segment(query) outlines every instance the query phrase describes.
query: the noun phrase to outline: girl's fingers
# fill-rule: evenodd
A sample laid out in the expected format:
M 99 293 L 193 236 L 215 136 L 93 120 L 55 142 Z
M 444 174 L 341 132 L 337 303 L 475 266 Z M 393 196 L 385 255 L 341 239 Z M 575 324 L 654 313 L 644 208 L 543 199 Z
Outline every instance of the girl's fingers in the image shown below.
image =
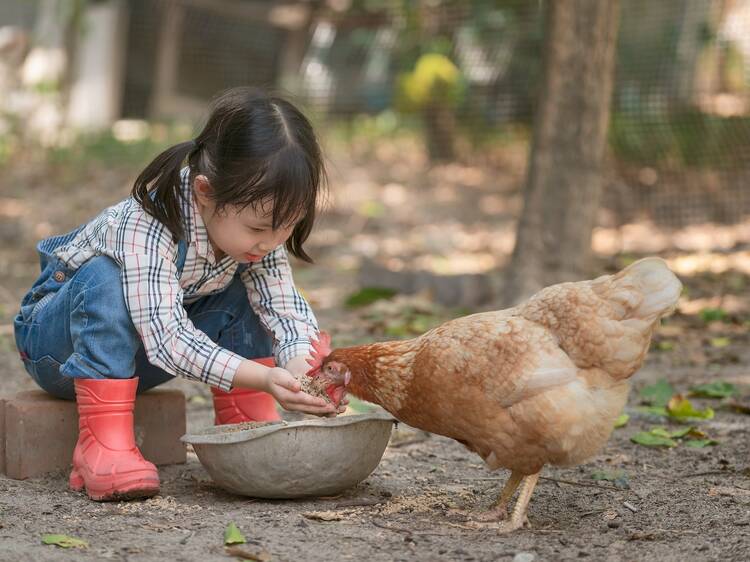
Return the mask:
M 293 395 L 290 401 L 291 402 L 298 404 L 302 406 L 319 407 L 324 408 L 330 406 L 327 402 L 321 398 L 317 398 L 305 393 L 300 392 Z
M 327 406 L 327 403 L 321 398 L 317 398 L 303 392 L 291 392 L 285 389 L 278 393 L 279 395 L 279 401 L 287 404 L 296 406 L 319 407 L 323 408 Z
M 315 411 L 311 410 L 304 410 L 308 413 L 315 415 L 321 416 L 328 417 L 328 416 L 335 417 L 335 412 L 331 412 L 331 410 L 327 408 L 321 409 L 317 409 L 316 407 Z
M 293 404 L 284 405 L 285 409 L 304 412 L 305 413 L 316 415 L 327 415 L 332 413 L 329 406 L 323 407 L 301 406 Z
M 290 375 L 288 377 L 284 377 L 277 381 L 278 385 L 292 392 L 299 392 L 301 389 L 301 383 L 296 379 Z

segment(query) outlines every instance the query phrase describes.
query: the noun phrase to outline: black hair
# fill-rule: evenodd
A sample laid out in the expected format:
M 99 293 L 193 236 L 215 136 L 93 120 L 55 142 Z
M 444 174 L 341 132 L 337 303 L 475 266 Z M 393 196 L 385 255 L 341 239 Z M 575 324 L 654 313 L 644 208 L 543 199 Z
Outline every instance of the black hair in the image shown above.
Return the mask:
M 231 89 L 221 94 L 213 101 L 210 115 L 204 128 L 195 139 L 175 145 L 158 155 L 135 180 L 132 195 L 145 211 L 165 225 L 177 241 L 184 238 L 184 223 L 182 215 L 180 171 L 186 159 L 190 170 L 190 182 L 199 174 L 205 175 L 212 187 L 217 213 L 229 205 L 241 210 L 249 206 L 259 210 L 268 202 L 273 202 L 272 229 L 287 226 L 298 220 L 285 246 L 291 254 L 307 262 L 312 261 L 302 247 L 313 227 L 318 198 L 325 185 L 326 174 L 322 152 L 310 122 L 293 104 L 280 97 L 270 95 L 253 88 L 242 87 Z

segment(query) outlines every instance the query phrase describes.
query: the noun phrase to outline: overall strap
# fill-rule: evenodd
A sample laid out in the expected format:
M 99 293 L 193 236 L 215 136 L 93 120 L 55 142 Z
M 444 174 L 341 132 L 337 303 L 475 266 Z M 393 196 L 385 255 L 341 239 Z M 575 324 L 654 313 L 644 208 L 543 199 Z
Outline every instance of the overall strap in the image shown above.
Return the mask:
M 181 275 L 184 268 L 187 254 L 187 242 L 183 239 L 178 240 L 178 252 L 176 264 L 177 270 Z

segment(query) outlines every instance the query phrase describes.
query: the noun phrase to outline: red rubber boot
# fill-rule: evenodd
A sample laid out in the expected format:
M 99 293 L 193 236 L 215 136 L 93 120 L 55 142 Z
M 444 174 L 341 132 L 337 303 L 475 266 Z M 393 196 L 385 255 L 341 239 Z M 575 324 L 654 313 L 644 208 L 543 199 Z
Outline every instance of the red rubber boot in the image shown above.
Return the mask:
M 270 394 L 257 390 L 236 388 L 227 392 L 211 387 L 215 413 L 215 425 L 234 424 L 253 421 L 277 421 L 282 419 L 276 408 L 276 402 Z M 275 367 L 274 358 L 261 358 L 252 360 L 270 367 Z
M 79 436 L 73 455 L 73 467 L 69 482 L 70 488 L 76 491 L 84 489 L 93 501 L 108 501 L 151 497 L 158 493 L 160 484 L 157 470 L 154 464 L 144 459 L 135 443 L 133 410 L 138 382 L 138 377 L 129 379 L 75 379 L 75 387 L 79 416 Z

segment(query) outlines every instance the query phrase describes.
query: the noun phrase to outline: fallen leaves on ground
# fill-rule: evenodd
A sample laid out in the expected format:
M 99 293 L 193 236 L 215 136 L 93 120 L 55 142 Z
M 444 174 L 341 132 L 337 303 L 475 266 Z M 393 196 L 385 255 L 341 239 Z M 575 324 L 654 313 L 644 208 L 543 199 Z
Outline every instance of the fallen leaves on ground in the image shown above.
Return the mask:
M 723 348 L 728 347 L 731 343 L 731 339 L 727 337 L 717 337 L 715 338 L 711 338 L 710 345 L 715 348 Z
M 690 396 L 710 398 L 722 398 L 734 396 L 737 392 L 737 388 L 733 384 L 723 381 L 714 381 L 714 382 L 697 385 L 690 388 Z
M 648 431 L 642 431 L 637 433 L 631 437 L 631 441 L 641 445 L 652 447 L 666 447 L 670 448 L 675 447 L 681 442 L 686 446 L 696 448 L 702 448 L 708 446 L 717 445 L 718 441 L 711 439 L 702 431 L 694 427 L 686 427 L 671 431 L 661 426 L 657 426 Z
M 620 428 L 626 426 L 630 418 L 631 417 L 627 414 L 622 414 L 618 416 L 619 417 L 615 420 L 614 427 L 615 428 Z
M 706 324 L 719 321 L 722 322 L 726 322 L 730 321 L 730 317 L 729 313 L 725 310 L 721 308 L 703 308 L 699 313 L 701 320 Z
M 394 290 L 389 288 L 375 287 L 365 287 L 360 290 L 350 295 L 347 298 L 344 305 L 349 308 L 354 308 L 369 305 L 379 300 L 392 298 L 398 293 Z
M 676 392 L 673 386 L 665 379 L 661 379 L 654 384 L 646 386 L 641 390 L 640 395 L 643 402 L 649 406 L 660 407 L 666 406 L 669 401 Z
M 629 488 L 628 474 L 622 470 L 616 470 L 610 471 L 602 470 L 598 470 L 591 473 L 591 479 L 597 481 L 607 481 L 611 482 L 616 486 L 625 489 Z
M 733 400 L 724 404 L 724 408 L 737 413 L 743 414 L 750 415 L 750 402 L 741 402 L 737 400 Z
M 645 413 L 679 420 L 690 419 L 713 419 L 715 412 L 710 406 L 702 410 L 695 407 L 692 402 L 681 394 L 677 393 L 673 386 L 663 378 L 656 383 L 645 387 L 640 392 L 641 402 L 647 405 L 637 409 Z M 735 391 L 733 385 L 719 381 L 713 383 L 697 386 L 690 390 L 692 395 L 717 397 L 729 395 Z
M 666 407 L 667 412 L 669 416 L 678 419 L 692 418 L 707 419 L 712 419 L 714 416 L 714 412 L 712 408 L 708 407 L 703 410 L 696 409 L 690 401 L 681 395 L 676 395 L 671 398 Z
M 246 541 L 244 537 L 234 522 L 230 522 L 225 530 L 224 535 L 224 544 L 227 545 L 244 544 Z
M 89 545 L 87 541 L 73 537 L 61 534 L 46 534 L 42 536 L 42 542 L 45 544 L 58 546 L 64 548 L 88 548 Z

